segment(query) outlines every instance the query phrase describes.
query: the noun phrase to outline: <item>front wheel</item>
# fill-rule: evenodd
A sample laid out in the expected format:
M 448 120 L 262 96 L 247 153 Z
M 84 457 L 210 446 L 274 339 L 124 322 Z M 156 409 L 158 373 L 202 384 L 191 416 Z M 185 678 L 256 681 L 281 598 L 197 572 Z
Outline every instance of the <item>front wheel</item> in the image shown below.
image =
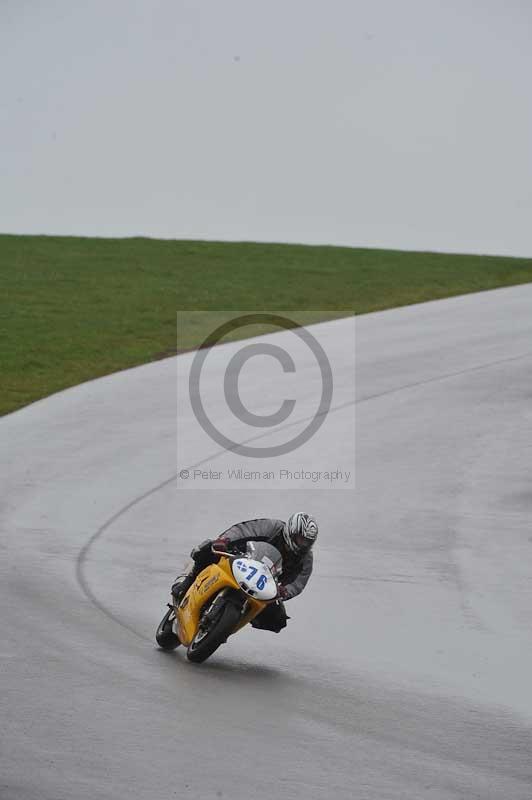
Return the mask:
M 163 649 L 169 651 L 176 649 L 179 646 L 180 642 L 173 630 L 173 622 L 175 618 L 174 609 L 170 608 L 161 621 L 156 632 L 156 640 L 158 645 Z
M 206 628 L 202 628 L 201 623 L 196 635 L 190 644 L 187 651 L 187 657 L 191 662 L 200 663 L 204 661 L 222 644 L 226 641 L 228 637 L 233 631 L 240 619 L 242 611 L 241 605 L 233 601 L 229 601 L 225 603 L 218 619 Z

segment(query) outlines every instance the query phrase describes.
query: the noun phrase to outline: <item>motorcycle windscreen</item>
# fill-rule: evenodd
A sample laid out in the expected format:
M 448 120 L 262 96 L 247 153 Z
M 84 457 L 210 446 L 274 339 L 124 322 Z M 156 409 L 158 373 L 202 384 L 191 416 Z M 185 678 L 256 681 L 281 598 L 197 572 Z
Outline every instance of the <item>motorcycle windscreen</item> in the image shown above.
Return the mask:
M 247 542 L 246 550 L 246 554 L 248 558 L 264 563 L 276 578 L 282 573 L 283 566 L 281 554 L 277 548 L 267 542 L 251 540 Z

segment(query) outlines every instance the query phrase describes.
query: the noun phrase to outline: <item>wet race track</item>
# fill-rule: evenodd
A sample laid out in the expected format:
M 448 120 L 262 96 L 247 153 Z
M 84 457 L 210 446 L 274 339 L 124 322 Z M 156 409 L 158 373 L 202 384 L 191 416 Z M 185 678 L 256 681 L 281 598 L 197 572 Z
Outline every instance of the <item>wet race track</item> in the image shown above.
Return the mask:
M 348 319 L 323 324 L 311 329 L 332 359 L 336 389 L 332 408 L 321 435 L 307 445 L 305 467 L 320 469 L 332 454 L 336 468 L 348 470 L 354 450 L 343 434 L 356 412 L 356 489 L 230 489 L 177 487 L 176 472 L 183 465 L 216 466 L 218 446 L 190 432 L 176 455 L 176 358 L 162 361 L 72 389 L 0 420 L 2 446 L 0 703 L 1 709 L 0 796 L 3 800 L 126 800 L 236 798 L 407 800 L 528 800 L 532 795 L 532 647 L 530 613 L 532 598 L 532 286 L 522 286 L 359 317 L 356 324 L 356 359 Z M 156 649 L 152 636 L 164 609 L 168 587 L 192 545 L 239 520 L 259 516 L 285 517 L 299 508 L 313 512 L 321 523 L 315 570 L 305 594 L 289 603 L 290 627 L 279 635 L 246 628 L 200 667 L 188 664 L 181 649 L 169 654 Z M 258 374 L 256 393 L 248 392 L 247 406 L 264 404 Z M 313 391 L 302 376 L 297 384 L 302 403 Z M 347 376 L 356 374 L 356 392 Z

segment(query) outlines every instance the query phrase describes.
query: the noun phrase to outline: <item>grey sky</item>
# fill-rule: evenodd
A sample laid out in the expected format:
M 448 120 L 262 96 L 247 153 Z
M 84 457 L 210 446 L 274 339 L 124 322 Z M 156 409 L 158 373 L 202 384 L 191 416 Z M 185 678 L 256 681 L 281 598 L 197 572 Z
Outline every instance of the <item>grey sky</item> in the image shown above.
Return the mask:
M 532 5 L 526 1 L 342 0 L 223 0 L 111 0 L 83 3 L 72 0 L 3 0 L 0 7 L 1 141 L 0 230 L 10 232 L 290 241 L 532 255 Z

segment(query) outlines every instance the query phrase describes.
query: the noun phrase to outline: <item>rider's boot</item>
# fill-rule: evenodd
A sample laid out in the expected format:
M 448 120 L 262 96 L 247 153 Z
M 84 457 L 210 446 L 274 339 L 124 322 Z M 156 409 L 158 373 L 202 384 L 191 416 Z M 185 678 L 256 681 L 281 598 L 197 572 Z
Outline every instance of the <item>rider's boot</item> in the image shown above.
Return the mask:
M 171 594 L 177 606 L 193 583 L 195 578 L 194 572 L 193 571 L 185 575 L 178 576 L 171 588 Z

